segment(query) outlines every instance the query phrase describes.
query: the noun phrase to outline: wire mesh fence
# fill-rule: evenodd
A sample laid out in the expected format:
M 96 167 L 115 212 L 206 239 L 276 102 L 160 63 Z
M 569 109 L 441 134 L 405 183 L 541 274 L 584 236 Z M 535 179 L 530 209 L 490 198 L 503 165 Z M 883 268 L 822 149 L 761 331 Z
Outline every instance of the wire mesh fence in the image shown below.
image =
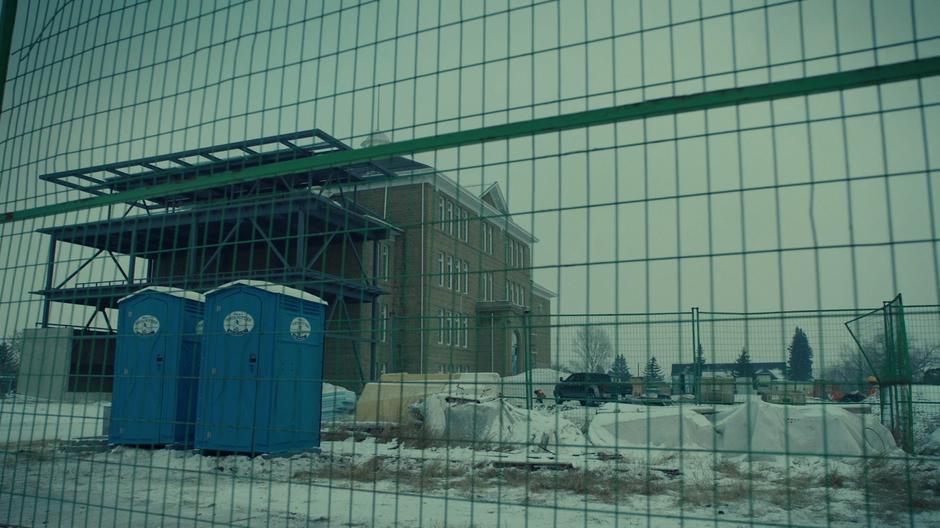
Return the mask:
M 940 523 L 940 271 L 935 208 L 940 141 L 940 10 L 934 1 L 498 1 L 158 2 L 65 0 L 55 3 L 3 0 L 0 12 L 0 441 L 0 526 L 929 526 Z

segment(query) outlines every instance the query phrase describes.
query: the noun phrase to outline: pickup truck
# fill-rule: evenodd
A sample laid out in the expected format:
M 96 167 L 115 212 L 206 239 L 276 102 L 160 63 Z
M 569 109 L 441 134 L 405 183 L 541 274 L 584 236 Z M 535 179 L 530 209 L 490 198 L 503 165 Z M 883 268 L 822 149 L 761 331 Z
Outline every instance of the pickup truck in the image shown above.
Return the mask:
M 614 382 L 608 374 L 596 373 L 574 373 L 565 378 L 560 378 L 554 389 L 554 396 L 557 404 L 567 400 L 578 400 L 585 406 L 599 404 L 604 401 L 615 401 L 621 396 L 629 393 L 629 385 L 621 383 Z

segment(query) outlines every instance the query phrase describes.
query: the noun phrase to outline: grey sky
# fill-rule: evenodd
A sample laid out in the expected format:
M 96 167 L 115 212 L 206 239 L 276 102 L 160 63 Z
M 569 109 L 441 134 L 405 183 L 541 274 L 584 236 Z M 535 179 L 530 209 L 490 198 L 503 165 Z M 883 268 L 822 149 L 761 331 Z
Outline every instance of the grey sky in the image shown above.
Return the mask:
M 468 2 L 394 1 L 318 2 L 152 2 L 118 10 L 124 4 L 76 0 L 49 22 L 37 44 L 13 56 L 0 125 L 0 200 L 4 211 L 79 197 L 39 181 L 36 176 L 56 170 L 317 127 L 356 146 L 372 130 L 386 131 L 394 140 L 637 101 L 868 66 L 940 54 L 940 3 L 924 0 L 908 2 L 874 1 L 874 18 L 867 2 L 736 2 L 660 1 Z M 518 222 L 541 239 L 533 251 L 536 281 L 560 294 L 553 309 L 562 313 L 630 313 L 686 311 L 692 306 L 723 311 L 869 307 L 902 291 L 908 304 L 937 304 L 936 211 L 940 182 L 936 173 L 940 150 L 940 82 L 934 77 L 917 82 L 677 116 L 418 155 L 472 190 L 499 181 Z M 47 241 L 28 233 L 37 227 L 99 217 L 94 211 L 3 226 L 0 255 L 0 335 L 35 323 L 40 303 L 27 292 L 42 285 Z M 21 2 L 13 50 L 23 50 L 52 14 L 44 2 Z M 82 281 L 112 279 L 113 267 L 103 261 L 82 273 Z M 80 248 L 62 248 L 62 262 L 89 254 Z M 61 318 L 84 317 L 67 305 Z

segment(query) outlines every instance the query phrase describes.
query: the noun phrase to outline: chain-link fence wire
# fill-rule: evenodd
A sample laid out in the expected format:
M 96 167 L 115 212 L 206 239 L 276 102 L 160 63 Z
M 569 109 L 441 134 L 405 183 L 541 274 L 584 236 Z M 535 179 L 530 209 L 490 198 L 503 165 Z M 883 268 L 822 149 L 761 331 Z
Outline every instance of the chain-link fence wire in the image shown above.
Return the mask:
M 4 2 L 0 27 L 0 55 L 9 59 L 0 108 L 0 337 L 0 525 L 548 526 L 707 525 L 832 526 L 928 525 L 938 522 L 936 348 L 940 329 L 935 202 L 939 18 L 934 2 L 524 2 L 118 2 Z M 902 450 L 883 422 L 871 371 L 843 325 L 904 291 L 914 449 Z M 892 342 L 872 329 L 861 342 Z

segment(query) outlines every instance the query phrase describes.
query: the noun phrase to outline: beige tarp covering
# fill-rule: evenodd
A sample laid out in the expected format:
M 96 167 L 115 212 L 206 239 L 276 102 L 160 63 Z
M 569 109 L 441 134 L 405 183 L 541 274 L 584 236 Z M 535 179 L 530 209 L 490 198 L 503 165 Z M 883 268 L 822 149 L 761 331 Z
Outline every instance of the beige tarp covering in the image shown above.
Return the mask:
M 501 377 L 495 373 L 414 374 L 402 373 L 382 374 L 378 382 L 368 383 L 359 397 L 356 408 L 356 421 L 400 423 L 407 420 L 410 415 L 408 407 L 413 403 L 424 399 L 429 395 L 443 392 L 453 385 L 453 389 L 468 392 L 497 391 Z

